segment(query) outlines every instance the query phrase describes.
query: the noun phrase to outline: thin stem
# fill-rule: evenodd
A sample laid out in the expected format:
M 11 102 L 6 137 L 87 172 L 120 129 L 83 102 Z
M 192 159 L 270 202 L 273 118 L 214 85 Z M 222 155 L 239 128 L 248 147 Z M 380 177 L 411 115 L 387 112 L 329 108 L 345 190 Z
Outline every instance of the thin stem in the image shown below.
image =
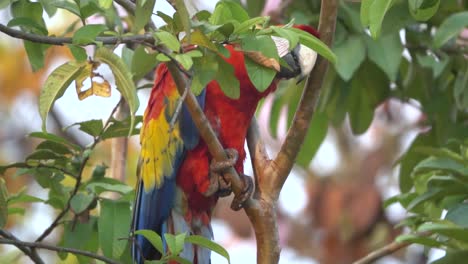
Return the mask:
M 37 243 L 43 240 L 60 224 L 60 220 L 67 214 L 71 207 L 71 201 L 78 191 L 81 184 L 82 176 L 84 170 L 89 159 L 90 155 L 86 155 L 81 164 L 79 171 L 77 175 L 75 184 L 72 192 L 69 198 L 65 207 L 57 216 L 54 220 L 49 226 L 36 240 Z M 93 143 L 87 150 L 93 150 L 97 144 L 101 139 L 101 137 L 105 130 L 109 125 L 112 117 L 115 113 L 120 105 L 120 101 L 114 108 L 111 113 L 99 135 L 95 139 Z
M 401 249 L 413 244 L 412 242 L 404 241 L 401 242 L 395 241 L 385 246 L 370 253 L 366 256 L 352 263 L 355 264 L 368 264 L 373 263 L 379 259 L 386 256 L 390 255 Z M 422 232 L 418 234 L 416 234 L 422 237 L 429 236 L 433 233 L 427 232 Z
M 45 264 L 44 262 L 38 254 L 37 251 L 34 251 L 30 249 L 30 248 L 23 245 L 19 245 L 19 244 L 15 246 L 31 259 L 34 263 L 39 264 Z M 20 241 L 19 239 L 12 234 L 5 230 L 0 229 L 0 236 L 13 241 Z
M 69 44 L 73 43 L 73 38 L 69 37 L 56 37 L 39 35 L 25 32 L 8 27 L 0 23 L 0 31 L 14 38 L 16 38 L 31 41 L 37 43 L 56 45 L 61 46 L 65 44 Z M 110 45 L 121 44 L 119 43 L 129 44 L 134 43 L 139 41 L 142 42 L 154 43 L 154 38 L 149 34 L 145 34 L 143 35 L 124 36 L 100 37 L 96 37 L 95 42 L 86 43 L 82 45 L 96 45 L 96 42 L 102 42 L 103 44 Z
M 60 247 L 43 243 L 35 242 L 27 242 L 19 240 L 0 238 L 0 244 L 8 244 L 17 246 L 18 248 L 23 247 L 30 248 L 34 248 L 45 249 L 58 252 L 66 252 L 70 253 L 84 256 L 99 260 L 109 264 L 122 264 L 115 260 L 90 252 L 72 248 Z

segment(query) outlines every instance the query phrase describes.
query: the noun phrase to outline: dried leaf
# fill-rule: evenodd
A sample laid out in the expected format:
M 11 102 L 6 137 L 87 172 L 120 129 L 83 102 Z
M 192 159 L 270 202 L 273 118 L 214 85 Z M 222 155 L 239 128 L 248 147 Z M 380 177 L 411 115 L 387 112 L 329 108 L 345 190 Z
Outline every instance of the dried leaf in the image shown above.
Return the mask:
M 96 68 L 101 64 L 94 61 L 88 61 L 85 67 L 80 74 L 76 79 L 76 89 L 79 100 L 83 100 L 92 95 L 104 97 L 110 97 L 111 93 L 111 88 L 110 83 L 106 80 L 99 74 L 95 72 Z M 82 83 L 89 78 L 91 79 L 91 86 L 87 89 L 83 88 L 84 84 Z M 100 78 L 103 80 L 99 82 L 94 79 L 96 78 Z

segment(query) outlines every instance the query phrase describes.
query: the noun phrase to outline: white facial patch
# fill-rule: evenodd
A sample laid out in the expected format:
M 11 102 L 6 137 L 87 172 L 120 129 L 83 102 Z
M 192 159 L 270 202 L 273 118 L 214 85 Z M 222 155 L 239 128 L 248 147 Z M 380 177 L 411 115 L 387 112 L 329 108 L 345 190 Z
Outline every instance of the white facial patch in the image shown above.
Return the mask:
M 317 57 L 317 53 L 313 50 L 301 44 L 300 46 L 299 53 L 298 58 L 299 56 L 299 60 L 301 71 L 301 75 L 304 76 L 308 75 L 312 70 L 313 69 L 316 62 Z
M 271 36 L 271 37 L 275 44 L 278 52 L 279 57 L 282 57 L 286 55 L 289 51 L 289 42 L 287 39 L 275 36 Z

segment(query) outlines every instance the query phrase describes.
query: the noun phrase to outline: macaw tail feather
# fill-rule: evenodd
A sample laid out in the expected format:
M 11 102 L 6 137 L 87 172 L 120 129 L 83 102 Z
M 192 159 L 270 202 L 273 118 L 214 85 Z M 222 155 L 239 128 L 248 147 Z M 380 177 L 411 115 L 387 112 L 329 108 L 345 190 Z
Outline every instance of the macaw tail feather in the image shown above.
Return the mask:
M 163 185 L 158 189 L 154 188 L 148 191 L 146 191 L 143 185 L 143 181 L 140 181 L 138 191 L 137 197 L 134 209 L 133 230 L 149 229 L 154 231 L 160 235 L 167 233 L 167 221 L 174 203 L 175 177 L 171 177 L 166 179 Z M 161 255 L 151 244 L 147 239 L 140 235 L 136 235 L 132 248 L 133 259 L 139 264 L 143 264 L 145 260 L 160 259 Z
M 168 222 L 169 228 L 170 233 L 176 234 L 185 233 L 188 235 L 198 235 L 203 236 L 211 240 L 213 239 L 213 232 L 210 224 L 200 226 L 195 229 L 189 226 L 185 218 L 180 213 L 175 210 L 173 210 L 171 214 L 170 219 Z M 210 264 L 211 250 L 189 243 L 184 243 L 184 249 L 179 256 L 193 262 L 195 264 Z

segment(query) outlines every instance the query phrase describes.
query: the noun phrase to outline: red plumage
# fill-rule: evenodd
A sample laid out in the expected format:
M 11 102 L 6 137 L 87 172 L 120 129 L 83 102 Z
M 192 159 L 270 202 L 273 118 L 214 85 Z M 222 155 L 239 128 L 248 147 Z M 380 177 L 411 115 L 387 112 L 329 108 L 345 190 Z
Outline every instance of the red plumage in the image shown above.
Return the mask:
M 240 51 L 235 50 L 234 46 L 226 46 L 232 55 L 225 60 L 234 67 L 235 75 L 240 83 L 240 97 L 237 99 L 228 98 L 222 91 L 216 81 L 213 81 L 208 84 L 206 90 L 206 99 L 204 111 L 219 139 L 224 148 L 232 148 L 238 151 L 239 156 L 235 168 L 239 173 L 243 173 L 243 163 L 246 156 L 244 144 L 248 128 L 259 101 L 268 94 L 276 89 L 276 79 L 265 92 L 259 92 L 250 80 L 244 64 L 244 54 Z M 192 215 L 202 216 L 202 219 L 209 219 L 212 211 L 218 197 L 205 197 L 202 193 L 206 191 L 210 184 L 209 177 L 209 164 L 212 158 L 205 143 L 202 139 L 195 149 L 188 151 L 187 155 L 179 170 L 177 177 L 177 183 L 187 196 L 189 205 L 188 208 Z

